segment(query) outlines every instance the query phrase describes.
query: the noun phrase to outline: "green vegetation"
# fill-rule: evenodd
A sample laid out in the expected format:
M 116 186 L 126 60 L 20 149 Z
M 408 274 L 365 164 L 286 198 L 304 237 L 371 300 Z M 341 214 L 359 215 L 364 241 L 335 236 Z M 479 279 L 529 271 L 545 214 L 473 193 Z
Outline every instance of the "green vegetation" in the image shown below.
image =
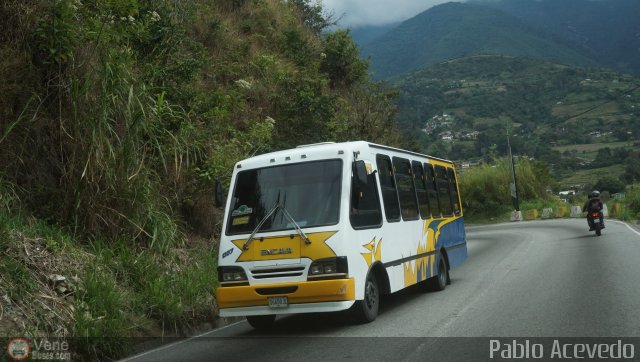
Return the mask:
M 0 229 L 0 298 L 6 311 L 10 302 L 16 323 L 0 318 L 1 335 L 31 336 L 40 334 L 87 337 L 86 342 L 73 347 L 76 352 L 102 359 L 120 357 L 129 347 L 109 338 L 183 333 L 215 315 L 216 251 L 220 211 L 212 205 L 214 179 L 228 185 L 232 164 L 253 154 L 306 143 L 360 139 L 401 147 L 402 137 L 393 122 L 397 92 L 367 80 L 368 64 L 360 58 L 348 32 L 320 33 L 332 21 L 317 3 L 305 0 L 147 1 L 136 0 L 27 2 L 11 0 L 0 3 L 0 80 Z M 39 252 L 48 262 L 41 265 L 24 255 Z M 103 337 L 98 344 L 92 337 Z
M 0 213 L 0 291 L 4 317 L 0 323 L 0 336 L 47 336 L 86 337 L 70 339 L 74 351 L 88 358 L 104 359 L 122 355 L 128 351 L 133 340 L 127 337 L 171 335 L 187 333 L 194 325 L 212 319 L 215 308 L 213 292 L 217 284 L 216 255 L 211 244 L 205 243 L 172 249 L 161 255 L 148 249 L 134 248 L 123 243 L 115 247 L 96 241 L 86 246 L 59 228 L 32 217 L 10 216 Z
M 616 200 L 611 204 L 613 205 L 612 212 L 612 216 L 627 221 L 640 220 L 640 184 L 636 183 L 628 186 L 624 191 L 623 197 Z
M 493 163 L 465 170 L 460 176 L 460 190 L 465 218 L 470 224 L 477 223 L 486 223 L 508 221 L 513 210 L 511 196 L 509 188 L 511 180 L 511 164 L 507 158 L 496 159 Z M 536 210 L 539 219 L 545 208 L 550 208 L 554 211 L 551 217 L 559 217 L 568 216 L 570 205 L 581 205 L 587 197 L 585 193 L 580 193 L 576 196 L 568 196 L 569 204 L 565 203 L 553 194 L 548 192 L 557 183 L 550 174 L 546 163 L 519 158 L 516 165 L 517 180 L 520 210 L 526 213 L 532 210 Z M 618 179 L 612 176 L 603 176 L 596 185 L 591 184 L 587 187 L 602 190 L 602 198 L 609 206 L 609 211 L 612 217 L 624 220 L 640 220 L 640 184 L 634 184 L 626 186 Z M 621 192 L 622 198 L 612 199 L 610 195 L 617 192 Z
M 626 204 L 630 213 L 632 213 L 632 218 L 636 220 L 640 220 L 640 184 L 635 184 L 627 189 L 626 198 Z
M 614 142 L 604 143 L 600 142 L 581 144 L 574 144 L 562 146 L 558 146 L 552 147 L 552 149 L 561 153 L 568 152 L 572 153 L 591 154 L 595 155 L 595 151 L 596 152 L 601 149 L 607 148 L 634 147 L 633 143 L 629 141 L 622 141 L 618 142 Z
M 581 0 L 569 0 L 562 2 L 543 2 L 531 0 L 511 0 L 443 4 L 432 8 L 402 23 L 373 40 L 363 44 L 363 54 L 372 56 L 374 76 L 394 81 L 400 92 L 398 121 L 413 149 L 467 163 L 486 162 L 507 154 L 507 132 L 514 153 L 546 162 L 557 183 L 555 187 L 589 190 L 596 186 L 611 192 L 640 179 L 640 79 L 628 74 L 597 68 L 609 68 L 638 74 L 638 58 L 628 47 L 639 42 L 634 36 L 635 15 L 640 6 L 636 0 L 621 0 L 614 4 Z
M 460 177 L 460 190 L 465 216 L 473 222 L 479 220 L 483 221 L 488 217 L 497 218 L 503 216 L 513 210 L 510 191 L 511 175 L 511 163 L 508 158 L 497 159 L 494 164 L 487 164 L 467 170 Z M 561 202 L 546 192 L 554 182 L 545 163 L 519 159 L 515 164 L 517 176 L 517 188 L 522 210 L 530 208 L 539 209 Z
M 589 48 L 591 55 L 610 67 L 629 73 L 640 74 L 640 60 L 635 52 L 629 50 L 640 44 L 640 40 L 635 36 L 636 14 L 640 13 L 640 3 L 634 0 L 618 0 L 614 2 L 609 2 L 582 0 L 569 0 L 550 2 L 531 0 L 502 0 L 500 1 L 485 1 L 483 4 L 500 10 L 519 19 L 522 23 L 533 28 L 542 30 L 548 34 L 553 34 L 554 38 L 562 42 L 572 44 L 579 43 L 583 47 Z
M 457 160 L 487 160 L 507 154 L 507 129 L 510 134 L 510 142 L 514 153 L 542 160 L 549 164 L 553 175 L 564 185 L 586 185 L 584 181 L 575 182 L 574 178 L 582 176 L 592 185 L 598 181 L 598 174 L 588 171 L 616 165 L 616 175 L 624 175 L 625 183 L 639 178 L 635 167 L 640 149 L 640 134 L 637 125 L 640 121 L 640 78 L 608 71 L 572 67 L 532 60 L 500 56 L 476 56 L 442 63 L 411 74 L 397 82 L 401 95 L 399 101 L 400 111 L 398 118 L 407 136 L 413 138 L 417 148 L 425 152 Z M 568 113 L 567 108 L 586 100 L 591 104 L 587 107 L 577 107 L 574 113 Z M 441 138 L 448 133 L 454 138 L 448 141 Z M 603 107 L 607 109 L 607 116 L 602 113 Z
M 616 165 L 616 174 L 627 184 L 639 179 L 640 145 L 640 78 L 610 70 L 584 67 L 606 67 L 637 71 L 637 59 L 630 60 L 627 49 L 612 43 L 609 39 L 623 39 L 631 45 L 638 41 L 626 35 L 632 22 L 628 12 L 638 8 L 637 2 L 621 1 L 613 6 L 579 0 L 570 0 L 571 5 L 522 0 L 439 5 L 403 23 L 363 48 L 363 54 L 371 54 L 378 76 L 392 80 L 400 91 L 398 122 L 415 150 L 459 161 L 487 161 L 507 154 L 507 131 L 514 154 L 523 155 L 547 162 L 560 185 L 575 186 L 585 189 L 599 182 L 598 170 Z M 587 47 L 594 47 L 587 55 L 582 44 L 575 46 L 580 33 L 593 40 Z M 559 19 L 569 19 L 582 27 L 557 26 Z M 575 178 L 587 179 L 576 184 Z M 616 62 L 612 59 L 629 59 Z
M 608 166 L 603 168 L 579 170 L 574 172 L 569 176 L 563 179 L 561 184 L 562 188 L 568 188 L 572 185 L 587 185 L 585 189 L 590 189 L 601 179 L 608 176 L 618 179 L 623 175 L 624 169 L 624 165 L 619 165 Z

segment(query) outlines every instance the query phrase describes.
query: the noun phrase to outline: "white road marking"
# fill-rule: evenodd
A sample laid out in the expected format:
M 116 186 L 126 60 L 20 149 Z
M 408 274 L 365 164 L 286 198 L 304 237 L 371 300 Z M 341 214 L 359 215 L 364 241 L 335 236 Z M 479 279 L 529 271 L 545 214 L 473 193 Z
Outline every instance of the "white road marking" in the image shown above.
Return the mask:
M 120 360 L 120 362 L 124 362 L 133 360 L 144 356 L 149 354 L 154 353 L 176 346 L 194 339 L 203 337 L 209 334 L 220 331 L 229 327 L 231 327 L 241 323 L 245 323 L 245 320 L 241 320 L 231 324 L 209 331 L 205 332 L 201 334 L 184 339 L 179 341 L 164 345 L 155 349 L 149 350 L 133 356 L 128 357 L 124 359 Z
M 625 225 L 627 228 L 639 236 L 640 236 L 640 232 L 636 230 L 628 224 L 625 222 L 617 220 L 610 220 L 617 223 Z

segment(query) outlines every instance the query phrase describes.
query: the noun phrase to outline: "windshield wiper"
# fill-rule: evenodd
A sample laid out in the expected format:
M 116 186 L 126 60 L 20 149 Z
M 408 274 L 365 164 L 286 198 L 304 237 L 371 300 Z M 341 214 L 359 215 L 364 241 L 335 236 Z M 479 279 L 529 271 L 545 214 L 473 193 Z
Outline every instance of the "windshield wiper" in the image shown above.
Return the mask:
M 268 213 L 261 220 L 248 238 L 243 245 L 243 250 L 247 250 L 249 244 L 253 239 L 255 235 L 262 226 L 266 221 L 273 213 L 277 211 L 280 206 L 277 202 Z
M 284 207 L 285 206 L 279 206 L 282 210 L 284 215 L 288 218 L 296 229 L 301 239 L 305 241 L 305 244 L 311 244 L 311 241 L 306 235 L 301 228 L 295 221 L 291 215 L 289 213 Z
M 307 236 L 289 213 L 284 207 L 277 202 L 274 206 L 267 214 L 258 224 L 249 237 L 243 245 L 243 250 L 247 250 L 250 243 L 254 238 L 256 234 L 269 217 L 271 217 L 278 209 L 282 210 L 284 216 L 292 223 L 302 240 L 304 240 L 306 244 L 311 244 L 311 240 Z

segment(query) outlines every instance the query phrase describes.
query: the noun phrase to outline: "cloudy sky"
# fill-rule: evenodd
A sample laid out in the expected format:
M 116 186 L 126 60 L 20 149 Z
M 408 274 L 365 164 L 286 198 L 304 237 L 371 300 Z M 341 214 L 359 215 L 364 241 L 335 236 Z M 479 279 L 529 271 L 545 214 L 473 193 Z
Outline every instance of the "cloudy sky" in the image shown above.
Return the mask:
M 381 25 L 406 20 L 435 5 L 447 2 L 460 0 L 322 0 L 323 7 L 328 11 L 334 13 L 336 17 L 342 16 L 341 20 L 338 25 L 342 27 L 346 27 L 355 28 L 366 25 Z

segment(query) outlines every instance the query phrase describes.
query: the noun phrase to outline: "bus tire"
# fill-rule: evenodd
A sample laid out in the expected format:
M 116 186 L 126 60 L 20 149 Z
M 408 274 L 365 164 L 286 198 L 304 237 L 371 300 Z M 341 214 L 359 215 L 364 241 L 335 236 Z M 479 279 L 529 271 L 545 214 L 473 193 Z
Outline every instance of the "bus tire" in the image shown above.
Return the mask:
M 438 274 L 429 280 L 430 285 L 430 289 L 434 291 L 441 291 L 445 289 L 447 284 L 450 283 L 449 275 L 447 266 L 446 261 L 442 254 L 439 254 L 438 261 Z
M 259 330 L 263 330 L 268 329 L 272 327 L 275 321 L 276 315 L 259 315 L 255 316 L 246 316 L 248 323 L 255 329 Z
M 362 323 L 368 323 L 374 321 L 378 315 L 380 298 L 380 292 L 376 277 L 373 272 L 370 272 L 365 283 L 365 288 L 364 299 L 356 301 L 353 311 L 353 314 L 357 322 Z

